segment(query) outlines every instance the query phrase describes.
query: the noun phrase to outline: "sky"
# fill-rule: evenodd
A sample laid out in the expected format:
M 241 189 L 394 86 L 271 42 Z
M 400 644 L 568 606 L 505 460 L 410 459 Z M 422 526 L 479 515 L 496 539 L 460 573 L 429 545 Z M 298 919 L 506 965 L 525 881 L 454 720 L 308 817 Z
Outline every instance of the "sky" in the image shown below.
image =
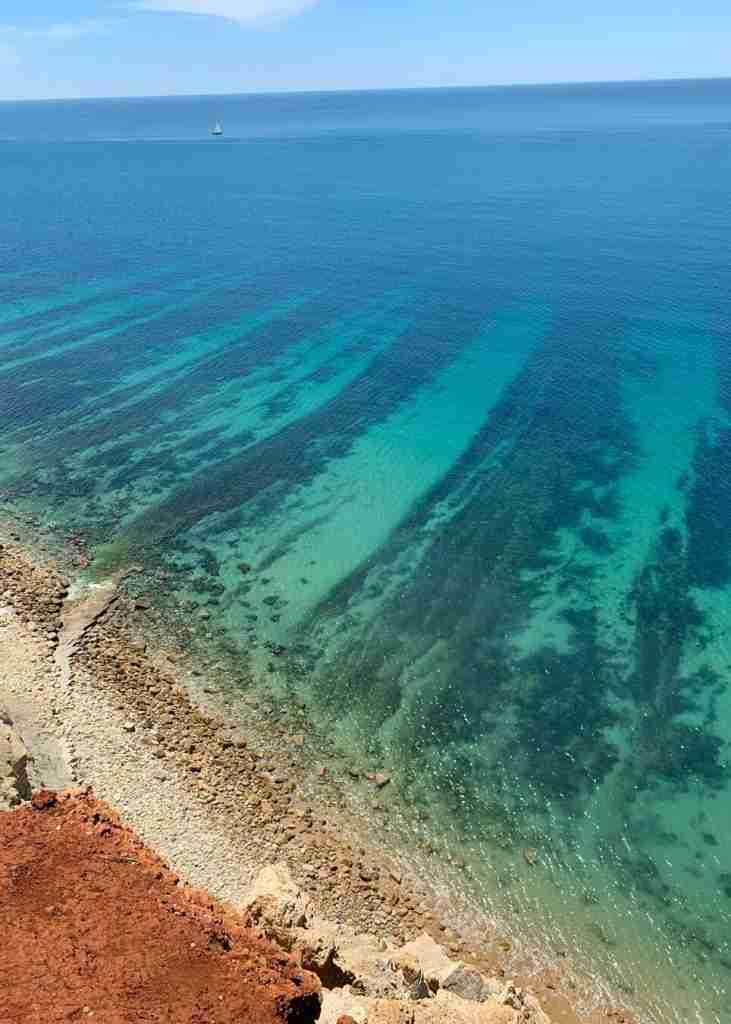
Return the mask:
M 0 99 L 86 97 L 475 85 L 731 76 L 731 2 L 725 0 L 447 0 L 0 0 Z

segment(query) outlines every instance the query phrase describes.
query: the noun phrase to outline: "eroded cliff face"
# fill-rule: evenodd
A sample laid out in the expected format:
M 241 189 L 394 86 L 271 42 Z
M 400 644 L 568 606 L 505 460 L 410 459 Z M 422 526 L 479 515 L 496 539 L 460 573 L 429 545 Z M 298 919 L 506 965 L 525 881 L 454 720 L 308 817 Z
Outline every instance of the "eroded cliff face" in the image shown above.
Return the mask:
M 0 814 L 0 1019 L 17 1024 L 47 1024 L 51 1021 L 92 1021 L 115 1024 L 137 1021 L 171 1024 L 273 1024 L 284 1021 L 303 1024 L 319 1019 L 321 1003 L 320 982 L 313 974 L 300 968 L 292 958 L 207 895 L 180 885 L 177 876 L 102 804 L 85 791 L 59 796 L 47 791 L 37 793 L 30 804 Z
M 317 917 L 312 904 L 282 863 L 266 866 L 249 889 L 240 914 L 180 882 L 179 877 L 87 789 L 58 794 L 43 789 L 17 809 L 0 813 L 0 1024 L 40 1024 L 91 1019 L 108 1024 L 264 1024 L 350 1021 L 366 1024 L 551 1024 L 535 999 L 509 981 L 487 977 L 460 961 L 455 961 L 428 935 L 401 947 Z

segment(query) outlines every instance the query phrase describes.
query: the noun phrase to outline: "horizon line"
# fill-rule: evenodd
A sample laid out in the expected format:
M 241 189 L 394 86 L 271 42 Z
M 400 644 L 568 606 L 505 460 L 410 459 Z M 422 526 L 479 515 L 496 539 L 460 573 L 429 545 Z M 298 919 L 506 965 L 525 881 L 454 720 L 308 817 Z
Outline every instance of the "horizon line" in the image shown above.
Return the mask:
M 135 94 L 96 96 L 22 97 L 0 98 L 0 104 L 11 103 L 61 103 L 84 102 L 110 102 L 130 100 L 190 99 L 201 98 L 221 99 L 249 96 L 345 95 L 360 94 L 374 94 L 437 91 L 465 91 L 487 89 L 497 90 L 594 86 L 688 83 L 731 82 L 731 75 L 716 76 L 686 76 L 651 78 L 627 78 L 592 80 L 572 80 L 451 85 L 395 86 L 356 88 L 341 88 L 329 89 L 315 88 L 272 90 L 248 90 L 219 93 L 194 92 Z

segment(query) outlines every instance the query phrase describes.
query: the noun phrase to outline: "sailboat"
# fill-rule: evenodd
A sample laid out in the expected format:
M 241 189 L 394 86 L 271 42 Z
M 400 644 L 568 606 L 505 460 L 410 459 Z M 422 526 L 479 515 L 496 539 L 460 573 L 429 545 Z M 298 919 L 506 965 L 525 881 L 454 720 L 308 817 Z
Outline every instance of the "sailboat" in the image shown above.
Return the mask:
M 219 120 L 217 120 L 211 130 L 211 135 L 216 136 L 223 136 L 223 128 Z

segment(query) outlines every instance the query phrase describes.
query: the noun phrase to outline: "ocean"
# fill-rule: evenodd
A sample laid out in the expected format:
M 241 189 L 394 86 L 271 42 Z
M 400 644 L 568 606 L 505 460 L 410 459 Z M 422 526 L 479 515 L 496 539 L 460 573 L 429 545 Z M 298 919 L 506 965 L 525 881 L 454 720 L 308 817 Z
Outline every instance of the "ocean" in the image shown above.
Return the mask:
M 79 533 L 95 556 L 83 577 L 90 581 L 133 561 L 144 566 L 160 608 L 212 652 L 223 650 L 241 666 L 241 684 L 307 706 L 313 727 L 347 757 L 391 773 L 388 798 L 438 864 L 459 857 L 477 905 L 505 922 L 517 939 L 577 958 L 602 992 L 617 991 L 652 1021 L 726 1022 L 731 973 L 731 215 L 731 80 L 353 93 L 0 103 L 0 174 L 4 211 L 0 236 L 0 496 L 3 513 L 33 517 L 59 541 Z M 208 134 L 218 117 L 225 137 Z

